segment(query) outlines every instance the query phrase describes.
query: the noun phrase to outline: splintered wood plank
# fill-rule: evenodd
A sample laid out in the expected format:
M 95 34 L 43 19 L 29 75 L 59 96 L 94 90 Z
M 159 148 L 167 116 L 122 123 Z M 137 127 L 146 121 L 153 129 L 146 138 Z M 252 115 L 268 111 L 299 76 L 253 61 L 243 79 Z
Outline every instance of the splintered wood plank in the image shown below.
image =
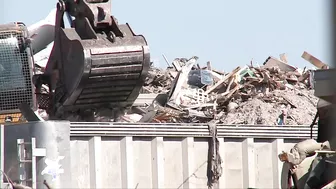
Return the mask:
M 304 51 L 301 57 L 312 64 L 316 67 L 320 69 L 327 69 L 328 67 L 328 65 L 324 63 L 323 62 L 312 55 L 305 51 Z
M 236 68 L 230 73 L 226 75 L 219 81 L 205 92 L 205 94 L 208 94 L 212 92 L 212 91 L 216 89 L 220 86 L 233 75 L 240 71 L 241 68 L 239 66 Z

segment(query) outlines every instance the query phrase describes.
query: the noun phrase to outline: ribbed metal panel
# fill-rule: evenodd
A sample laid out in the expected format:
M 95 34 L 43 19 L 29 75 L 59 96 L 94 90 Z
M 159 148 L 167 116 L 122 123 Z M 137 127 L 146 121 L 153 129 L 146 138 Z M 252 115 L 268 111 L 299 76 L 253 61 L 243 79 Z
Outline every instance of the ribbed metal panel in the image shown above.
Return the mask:
M 32 137 L 36 138 L 36 147 L 47 149 L 47 158 L 53 160 L 60 156 L 65 157 L 59 162 L 64 172 L 52 182 L 56 188 L 194 188 L 207 188 L 208 139 L 204 138 L 209 136 L 207 126 L 203 124 L 149 124 L 109 123 L 72 123 L 65 121 L 47 121 L 45 122 L 31 122 L 24 124 L 6 125 L 0 132 L 3 146 L 1 147 L 4 157 L 0 158 L 5 171 L 14 180 L 18 180 L 19 170 L 19 164 L 17 159 L 16 140 L 23 138 L 27 141 Z M 218 125 L 218 139 L 220 143 L 219 150 L 223 161 L 221 165 L 223 169 L 223 173 L 219 180 L 219 188 L 281 188 L 287 182 L 286 177 L 289 170 L 278 160 L 278 154 L 282 151 L 288 151 L 298 142 L 310 136 L 310 126 L 280 126 L 234 125 Z M 46 179 L 51 179 L 50 175 L 42 175 L 41 171 L 46 167 L 45 158 L 39 158 L 37 164 L 37 175 L 38 183 L 42 183 Z M 316 138 L 316 128 L 314 128 L 314 135 Z M 164 134 L 154 135 L 159 132 Z
M 125 123 L 82 123 L 72 122 L 70 125 L 70 135 L 73 136 L 167 136 L 176 137 L 180 136 L 189 137 L 209 137 L 208 126 L 203 124 L 155 124 L 147 123 L 143 124 L 139 123 L 135 124 Z M 218 135 L 220 137 L 245 138 L 247 137 L 266 138 L 310 138 L 310 134 L 311 130 L 309 126 L 305 125 L 297 126 L 281 126 L 247 125 L 217 125 Z M 313 127 L 313 137 L 317 138 L 317 128 Z
M 88 78 L 87 83 L 83 89 L 82 94 L 78 98 L 76 102 L 77 105 L 103 103 L 115 103 L 125 101 L 127 101 L 129 97 L 132 93 L 141 78 L 141 74 L 143 70 L 144 53 L 142 47 L 133 49 L 137 51 L 125 52 L 115 52 L 118 48 L 111 51 L 112 52 L 106 51 L 112 49 L 102 49 L 98 48 L 99 52 L 96 48 L 91 49 L 91 69 L 90 74 Z M 130 87 L 126 90 L 125 87 Z

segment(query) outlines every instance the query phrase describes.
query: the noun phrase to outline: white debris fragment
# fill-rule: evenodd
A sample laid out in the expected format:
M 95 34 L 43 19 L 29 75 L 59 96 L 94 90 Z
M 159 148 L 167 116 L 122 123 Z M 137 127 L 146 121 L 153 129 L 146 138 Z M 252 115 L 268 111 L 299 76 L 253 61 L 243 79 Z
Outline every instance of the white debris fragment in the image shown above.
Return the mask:
M 64 159 L 64 156 L 60 156 L 54 161 L 53 161 L 47 158 L 45 160 L 45 164 L 47 165 L 41 173 L 41 175 L 45 175 L 46 174 L 52 176 L 52 181 L 55 181 L 60 174 L 63 173 L 64 173 L 64 169 L 60 167 L 63 165 L 59 164 L 60 159 L 61 160 Z
M 123 121 L 128 122 L 134 123 L 139 122 L 142 117 L 143 117 L 142 115 L 133 113 L 134 114 L 128 114 L 121 116 L 121 120 L 125 120 Z

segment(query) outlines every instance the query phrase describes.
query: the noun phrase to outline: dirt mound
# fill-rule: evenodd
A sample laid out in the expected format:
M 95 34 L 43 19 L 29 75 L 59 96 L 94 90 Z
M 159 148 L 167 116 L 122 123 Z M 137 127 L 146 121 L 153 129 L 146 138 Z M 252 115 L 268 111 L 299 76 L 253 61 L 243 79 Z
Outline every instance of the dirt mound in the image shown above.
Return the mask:
M 238 105 L 237 108 L 230 111 L 225 115 L 220 118 L 220 122 L 226 124 L 253 124 L 274 125 L 278 125 L 278 117 L 282 114 L 282 110 L 287 110 L 287 116 L 286 125 L 310 125 L 316 113 L 316 106 L 318 98 L 313 95 L 313 91 L 303 90 L 274 90 L 266 97 L 258 97 L 249 99 L 245 101 L 235 101 L 230 103 L 235 103 Z

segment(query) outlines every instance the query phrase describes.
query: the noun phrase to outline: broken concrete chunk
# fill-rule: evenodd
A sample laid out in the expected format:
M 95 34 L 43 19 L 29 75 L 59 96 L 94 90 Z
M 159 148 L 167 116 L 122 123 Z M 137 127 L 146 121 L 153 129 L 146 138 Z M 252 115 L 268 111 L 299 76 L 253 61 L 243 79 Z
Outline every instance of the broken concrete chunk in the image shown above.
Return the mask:
M 227 112 L 230 112 L 234 110 L 240 106 L 238 104 L 234 102 L 230 102 L 227 107 Z
M 267 58 L 263 65 L 265 65 L 261 67 L 264 68 L 269 68 L 276 67 L 276 66 L 280 68 L 281 71 L 295 71 L 296 69 L 296 68 L 288 64 L 287 63 L 277 59 L 271 56 Z

